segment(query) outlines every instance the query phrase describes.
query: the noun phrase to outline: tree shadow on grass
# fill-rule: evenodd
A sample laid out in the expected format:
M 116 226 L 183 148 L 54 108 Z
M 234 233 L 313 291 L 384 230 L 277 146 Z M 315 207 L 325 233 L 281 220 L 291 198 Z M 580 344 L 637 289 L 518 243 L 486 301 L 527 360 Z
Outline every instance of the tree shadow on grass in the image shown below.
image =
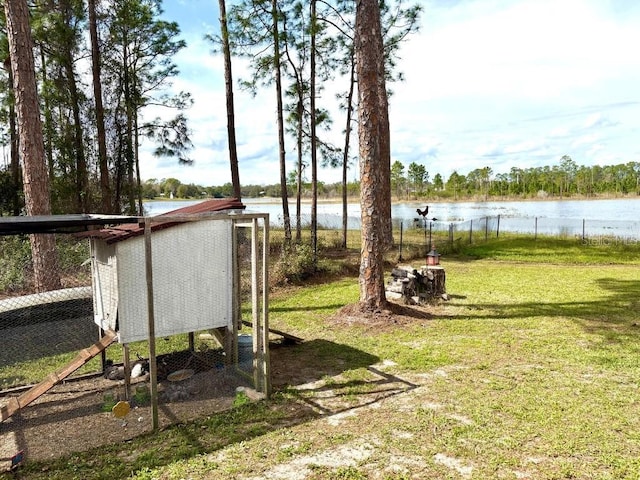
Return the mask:
M 136 471 L 169 465 L 180 459 L 189 459 L 199 455 L 211 454 L 227 446 L 252 439 L 270 432 L 373 404 L 382 400 L 415 389 L 416 385 L 388 373 L 378 366 L 379 358 L 354 347 L 320 339 L 316 339 L 292 346 L 275 345 L 271 350 L 271 366 L 274 394 L 271 400 L 241 404 L 223 411 L 212 412 L 205 418 L 182 423 L 130 439 L 126 443 L 108 445 L 81 452 L 68 454 L 56 460 L 41 462 L 27 462 L 22 469 L 25 478 L 65 477 L 70 464 L 74 466 L 74 474 L 86 479 L 109 478 L 122 478 Z M 356 377 L 344 373 L 362 368 Z

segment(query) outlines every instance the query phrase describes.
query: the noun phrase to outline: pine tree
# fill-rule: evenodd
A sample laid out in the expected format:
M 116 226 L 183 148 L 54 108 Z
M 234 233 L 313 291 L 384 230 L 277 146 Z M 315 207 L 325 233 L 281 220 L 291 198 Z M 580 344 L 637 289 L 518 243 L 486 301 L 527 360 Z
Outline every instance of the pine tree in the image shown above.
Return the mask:
M 51 211 L 49 179 L 45 163 L 43 135 L 37 91 L 32 35 L 29 20 L 29 12 L 26 0 L 6 1 L 4 5 L 7 25 L 7 33 L 11 63 L 21 156 L 23 165 L 24 190 L 27 215 L 49 215 Z M 34 273 L 35 287 L 37 291 L 46 291 L 60 288 L 60 281 L 54 235 L 35 234 L 30 236 Z
M 358 84 L 358 99 L 361 200 L 361 259 L 359 280 L 360 286 L 360 303 L 363 309 L 373 311 L 383 309 L 387 304 L 384 285 L 384 253 L 386 249 L 390 215 L 386 205 L 390 203 L 390 186 L 385 184 L 390 177 L 388 160 L 389 128 L 386 96 L 380 12 L 377 0 L 357 0 L 355 38 L 355 47 Z

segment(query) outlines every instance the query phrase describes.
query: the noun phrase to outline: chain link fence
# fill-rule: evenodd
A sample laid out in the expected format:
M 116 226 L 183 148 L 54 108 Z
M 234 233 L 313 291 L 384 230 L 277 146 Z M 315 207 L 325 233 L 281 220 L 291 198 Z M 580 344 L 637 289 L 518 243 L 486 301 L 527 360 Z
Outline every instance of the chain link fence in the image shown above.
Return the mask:
M 269 391 L 266 243 L 268 239 L 268 225 L 264 215 L 240 215 L 218 217 L 186 216 L 151 220 L 148 231 L 138 224 L 95 231 L 91 238 L 69 234 L 48 235 L 54 239 L 55 269 L 49 270 L 43 284 L 56 285 L 55 290 L 42 291 L 42 277 L 37 283 L 28 235 L 0 236 L 0 472 L 18 458 L 46 458 L 123 440 L 164 426 L 202 417 L 230 407 L 239 395 L 259 398 Z

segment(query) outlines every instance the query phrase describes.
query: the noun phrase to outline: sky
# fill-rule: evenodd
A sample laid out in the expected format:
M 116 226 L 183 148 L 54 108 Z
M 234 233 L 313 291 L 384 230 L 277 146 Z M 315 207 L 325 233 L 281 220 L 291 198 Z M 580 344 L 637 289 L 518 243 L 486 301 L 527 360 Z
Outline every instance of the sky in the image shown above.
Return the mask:
M 410 37 L 402 47 L 398 66 L 406 81 L 391 84 L 390 117 L 392 162 L 399 161 L 407 167 L 413 162 L 424 165 L 431 181 L 438 172 L 446 180 L 454 170 L 465 175 L 474 169 L 490 167 L 494 174 L 509 172 L 512 167 L 527 168 L 558 165 L 562 155 L 568 155 L 579 165 L 610 165 L 640 160 L 640 60 L 635 46 L 640 45 L 640 3 L 635 0 L 415 0 L 423 5 L 420 32 Z M 193 143 L 193 166 L 180 166 L 174 158 L 154 159 L 147 144 L 142 148 L 141 173 L 143 180 L 169 178 L 205 186 L 219 186 L 231 181 L 228 157 L 222 56 L 212 55 L 204 34 L 219 30 L 217 0 L 164 0 L 165 18 L 179 23 L 186 46 L 174 59 L 180 71 L 171 88 L 190 92 L 195 102 L 188 112 Z M 279 184 L 278 147 L 274 89 L 263 89 L 254 97 L 238 88 L 237 80 L 249 76 L 245 65 L 234 61 L 236 126 L 241 184 Z M 330 137 L 341 146 L 345 115 L 337 110 L 331 93 L 347 87 L 338 77 L 317 102 L 333 111 L 334 129 Z M 341 169 L 320 168 L 318 178 L 325 183 L 340 182 Z M 286 140 L 288 169 L 293 169 L 296 155 L 292 138 Z M 349 171 L 349 180 L 360 178 L 356 164 Z

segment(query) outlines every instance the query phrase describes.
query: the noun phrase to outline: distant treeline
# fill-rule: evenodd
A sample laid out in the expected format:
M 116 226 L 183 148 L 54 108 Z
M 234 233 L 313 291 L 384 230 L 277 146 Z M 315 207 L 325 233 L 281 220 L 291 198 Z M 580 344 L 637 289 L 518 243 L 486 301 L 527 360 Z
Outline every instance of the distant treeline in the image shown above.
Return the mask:
M 561 158 L 559 165 L 527 168 L 512 167 L 508 173 L 494 173 L 490 166 L 473 170 L 465 175 L 455 171 L 445 180 L 439 173 L 431 177 L 423 164 L 411 163 L 407 169 L 399 162 L 394 162 L 391 169 L 392 190 L 395 198 L 411 200 L 419 198 L 457 200 L 473 198 L 544 198 L 548 197 L 640 195 L 640 162 L 604 166 L 579 166 L 567 155 Z M 150 179 L 143 183 L 143 197 L 149 199 L 161 197 L 185 198 L 228 197 L 234 195 L 231 182 L 220 186 L 203 186 L 192 184 L 184 184 L 174 178 L 160 180 Z M 242 186 L 243 198 L 271 197 L 280 198 L 280 184 Z M 318 194 L 320 198 L 339 198 L 342 193 L 342 183 L 318 183 Z M 346 194 L 350 197 L 359 196 L 360 182 L 348 182 Z M 311 184 L 306 184 L 302 196 L 311 196 Z M 295 195 L 295 184 L 289 185 L 289 196 Z
M 453 199 L 475 197 L 517 197 L 524 198 L 611 195 L 640 195 L 640 163 L 636 162 L 605 166 L 596 165 L 592 166 L 577 165 L 568 155 L 563 155 L 558 165 L 526 168 L 512 167 L 508 173 L 494 173 L 490 166 L 473 170 L 464 176 L 455 170 L 446 180 L 438 173 L 431 179 L 425 166 L 414 163 L 410 164 L 405 175 L 403 164 L 396 162 L 391 166 L 391 174 L 392 188 L 398 198 L 423 197 Z

